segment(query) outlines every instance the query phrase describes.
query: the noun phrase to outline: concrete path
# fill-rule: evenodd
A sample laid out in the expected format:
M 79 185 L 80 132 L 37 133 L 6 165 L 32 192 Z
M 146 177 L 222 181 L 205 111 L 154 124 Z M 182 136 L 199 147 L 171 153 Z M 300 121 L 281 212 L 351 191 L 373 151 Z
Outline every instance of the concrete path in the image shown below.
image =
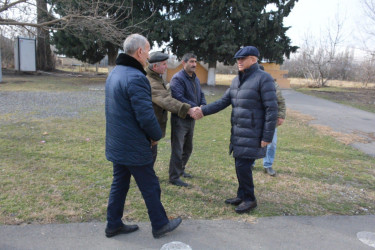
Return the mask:
M 58 224 L 14 226 L 0 226 L 0 249 L 4 250 L 11 249 L 160 249 L 163 245 L 174 241 L 183 242 L 195 250 L 202 249 L 289 249 L 342 249 L 375 249 L 375 215 L 368 216 L 331 216 L 317 217 L 295 216 L 261 218 L 253 223 L 230 221 L 221 221 L 193 220 L 183 221 L 179 228 L 162 238 L 156 240 L 152 237 L 150 223 L 139 223 L 140 230 L 128 235 L 119 235 L 112 238 L 105 238 L 104 233 L 105 223 Z
M 281 91 L 286 100 L 287 108 L 309 115 L 316 119 L 310 122 L 312 124 L 318 124 L 328 126 L 332 128 L 335 131 L 343 133 L 352 134 L 363 137 L 368 143 L 359 143 L 359 142 L 352 144 L 352 146 L 375 158 L 375 114 L 347 106 L 297 92 L 293 90 L 285 89 Z

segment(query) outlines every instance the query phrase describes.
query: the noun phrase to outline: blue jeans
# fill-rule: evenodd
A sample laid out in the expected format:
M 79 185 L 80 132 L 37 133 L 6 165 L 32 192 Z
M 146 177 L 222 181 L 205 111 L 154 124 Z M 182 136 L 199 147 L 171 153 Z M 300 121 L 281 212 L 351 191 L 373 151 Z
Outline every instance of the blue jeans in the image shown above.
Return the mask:
M 268 146 L 267 144 L 267 151 L 265 159 L 264 157 L 263 160 L 263 164 L 264 168 L 267 168 L 272 167 L 275 158 L 277 143 L 277 129 L 276 127 L 272 141 Z
M 142 195 L 146 205 L 151 223 L 151 225 L 154 230 L 158 230 L 169 222 L 165 211 L 160 199 L 161 191 L 159 182 L 153 168 L 153 164 L 142 166 L 127 166 L 113 163 L 113 181 L 111 187 L 107 210 L 107 229 L 115 229 L 122 226 L 123 224 L 122 220 L 125 202 L 129 188 L 131 176 L 133 176 Z
M 263 167 L 266 168 L 272 167 L 275 158 L 277 143 L 277 129 L 276 127 L 272 141 L 268 146 L 267 144 L 267 150 L 265 158 L 263 158 Z M 252 166 L 254 167 L 255 165 L 255 160 Z

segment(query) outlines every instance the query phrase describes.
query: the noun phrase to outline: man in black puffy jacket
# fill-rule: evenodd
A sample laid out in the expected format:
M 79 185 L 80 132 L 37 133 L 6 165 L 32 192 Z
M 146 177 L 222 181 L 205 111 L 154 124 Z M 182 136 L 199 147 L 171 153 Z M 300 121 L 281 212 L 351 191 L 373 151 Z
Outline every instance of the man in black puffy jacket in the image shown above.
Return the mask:
M 107 225 L 105 232 L 107 237 L 134 232 L 139 229 L 137 225 L 125 225 L 122 220 L 125 202 L 129 188 L 131 176 L 133 176 L 141 192 L 146 204 L 151 223 L 153 236 L 158 238 L 178 227 L 181 222 L 181 218 L 169 220 L 160 199 L 161 193 L 160 185 L 153 168 L 153 158 L 151 148 L 163 135 L 154 113 L 151 98 L 151 88 L 144 69 L 148 62 L 150 45 L 146 38 L 138 34 L 132 34 L 124 41 L 124 54 L 120 54 L 116 61 L 116 66 L 109 75 L 106 82 L 105 93 L 106 137 L 106 158 L 113 163 L 113 180 L 110 192 L 107 210 Z
M 238 76 L 234 78 L 230 87 L 225 93 L 222 98 L 215 102 L 201 108 L 204 116 L 214 114 L 232 104 L 231 125 L 232 125 L 231 134 L 230 151 L 235 159 L 235 165 L 237 177 L 239 185 L 236 197 L 225 200 L 226 204 L 239 205 L 234 209 L 238 213 L 242 213 L 247 212 L 256 207 L 257 203 L 254 192 L 254 186 L 251 166 L 256 159 L 265 157 L 266 153 L 266 147 L 272 140 L 276 125 L 278 109 L 275 85 L 272 77 L 266 72 L 259 69 L 258 61 L 259 53 L 258 49 L 252 46 L 246 46 L 238 51 L 235 55 L 237 61 L 239 72 Z

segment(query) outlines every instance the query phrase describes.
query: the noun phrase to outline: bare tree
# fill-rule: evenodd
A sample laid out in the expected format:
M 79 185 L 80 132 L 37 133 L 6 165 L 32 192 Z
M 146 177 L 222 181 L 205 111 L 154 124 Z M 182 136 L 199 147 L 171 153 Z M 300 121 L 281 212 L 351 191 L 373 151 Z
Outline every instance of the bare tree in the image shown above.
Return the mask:
M 363 26 L 364 31 L 373 39 L 375 38 L 375 28 L 374 30 L 375 22 L 375 0 L 361 0 L 362 5 L 362 9 L 367 22 Z
M 117 45 L 121 44 L 126 36 L 136 27 L 148 19 L 141 22 L 127 27 L 121 27 L 121 23 L 131 15 L 132 9 L 132 1 L 85 0 L 77 1 L 53 0 L 48 9 L 44 7 L 48 4 L 46 0 L 4 0 L 0 2 L 0 25 L 11 26 L 15 26 L 27 28 L 31 27 L 48 30 L 62 30 L 68 28 L 78 34 L 84 28 L 90 31 L 101 34 L 106 37 L 107 41 Z M 64 15 L 60 16 L 55 13 L 55 8 L 63 8 Z M 40 15 L 45 15 L 44 19 L 36 21 L 37 17 L 36 12 Z M 15 16 L 11 14 L 17 12 L 26 14 Z
M 94 34 L 105 42 L 112 44 L 115 49 L 110 51 L 113 54 L 117 54 L 117 49 L 122 43 L 126 36 L 130 34 L 134 29 L 138 27 L 143 23 L 149 19 L 147 18 L 137 23 L 133 23 L 130 25 L 123 25 L 124 21 L 131 17 L 133 9 L 133 1 L 93 0 L 67 1 L 65 0 L 2 0 L 0 3 L 0 27 L 21 27 L 34 33 L 38 41 L 38 61 L 39 69 L 49 70 L 52 64 L 49 60 L 51 56 L 49 45 L 49 35 L 51 31 L 64 30 L 77 36 L 81 36 L 83 29 L 86 33 Z
M 358 77 L 361 82 L 363 87 L 367 87 L 367 84 L 375 81 L 375 53 L 372 53 L 371 55 L 364 59 L 360 65 L 359 66 L 358 73 Z
M 2 62 L 1 61 L 2 66 L 7 67 L 13 67 L 14 65 L 14 44 L 13 40 L 7 38 L 2 35 L 0 37 L 1 52 L 1 56 Z
M 332 78 L 332 67 L 335 62 L 336 58 L 337 52 L 338 47 L 342 41 L 342 36 L 343 22 L 340 21 L 338 16 L 335 21 L 335 25 L 327 28 L 326 33 L 321 36 L 320 39 L 316 40 L 310 35 L 305 35 L 304 43 L 300 50 L 301 69 L 306 79 L 313 79 L 313 82 L 309 84 L 311 88 L 312 87 L 321 87 L 325 86 L 327 82 Z
M 45 70 L 49 71 L 55 69 L 55 64 L 54 60 L 50 46 L 50 39 L 49 30 L 42 27 L 37 27 L 37 56 L 36 60 L 37 64 L 37 69 Z M 37 22 L 38 24 L 42 23 L 47 22 L 49 18 L 47 10 L 47 4 L 45 0 L 36 0 L 37 12 Z

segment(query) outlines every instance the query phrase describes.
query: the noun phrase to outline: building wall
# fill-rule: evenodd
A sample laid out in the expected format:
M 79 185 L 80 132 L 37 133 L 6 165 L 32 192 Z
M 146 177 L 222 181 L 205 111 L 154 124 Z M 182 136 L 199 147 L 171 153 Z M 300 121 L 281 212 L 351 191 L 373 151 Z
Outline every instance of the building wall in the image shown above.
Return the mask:
M 208 75 L 208 71 L 198 62 L 197 61 L 196 74 L 202 84 L 206 84 L 207 83 Z M 181 64 L 175 68 L 168 68 L 166 74 L 166 78 L 167 82 L 170 82 L 171 78 L 172 80 L 173 75 L 182 69 L 182 64 Z
M 290 81 L 287 77 L 288 71 L 286 70 L 280 70 L 280 66 L 279 64 L 271 63 L 262 63 L 266 72 L 268 72 L 276 81 L 280 87 L 281 88 L 290 88 Z

